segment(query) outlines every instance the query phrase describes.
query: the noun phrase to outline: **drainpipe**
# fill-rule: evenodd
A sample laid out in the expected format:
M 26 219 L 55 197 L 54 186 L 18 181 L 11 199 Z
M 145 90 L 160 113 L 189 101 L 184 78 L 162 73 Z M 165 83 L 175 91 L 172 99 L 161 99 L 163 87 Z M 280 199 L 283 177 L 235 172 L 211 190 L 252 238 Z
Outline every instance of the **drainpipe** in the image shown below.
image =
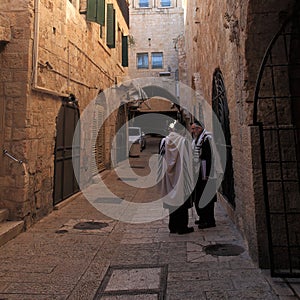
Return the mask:
M 34 0 L 34 30 L 33 51 L 33 61 L 32 66 L 33 64 L 32 77 L 31 83 L 32 85 L 32 89 L 41 92 L 57 96 L 63 97 L 70 96 L 67 94 L 59 93 L 55 91 L 42 87 L 38 86 L 37 82 L 38 72 L 38 57 L 39 37 L 39 0 Z

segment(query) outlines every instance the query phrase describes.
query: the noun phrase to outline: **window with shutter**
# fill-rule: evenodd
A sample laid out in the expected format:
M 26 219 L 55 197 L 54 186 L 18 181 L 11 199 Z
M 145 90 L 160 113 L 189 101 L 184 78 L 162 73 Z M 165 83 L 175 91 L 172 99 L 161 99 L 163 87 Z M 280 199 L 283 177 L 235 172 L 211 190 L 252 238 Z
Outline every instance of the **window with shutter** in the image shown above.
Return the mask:
M 97 23 L 99 23 L 101 25 L 105 25 L 105 0 L 97 0 Z
M 122 66 L 124 67 L 128 67 L 128 36 L 126 36 L 122 35 Z
M 108 47 L 111 48 L 115 48 L 115 9 L 113 8 L 113 4 L 107 4 L 107 38 L 106 42 Z
M 95 22 L 101 25 L 105 25 L 105 0 L 88 0 L 87 13 L 87 21 Z
M 105 156 L 104 158 L 105 153 L 104 148 L 105 147 L 105 143 L 104 126 L 100 126 L 103 124 L 104 120 L 103 121 L 104 115 L 104 109 L 102 106 L 96 105 L 94 115 L 92 133 L 92 143 L 93 141 L 92 150 L 92 154 L 93 160 L 92 158 L 90 162 L 91 164 L 91 171 L 92 175 L 96 175 L 97 174 L 101 171 L 105 169 L 105 163 L 104 165 Z

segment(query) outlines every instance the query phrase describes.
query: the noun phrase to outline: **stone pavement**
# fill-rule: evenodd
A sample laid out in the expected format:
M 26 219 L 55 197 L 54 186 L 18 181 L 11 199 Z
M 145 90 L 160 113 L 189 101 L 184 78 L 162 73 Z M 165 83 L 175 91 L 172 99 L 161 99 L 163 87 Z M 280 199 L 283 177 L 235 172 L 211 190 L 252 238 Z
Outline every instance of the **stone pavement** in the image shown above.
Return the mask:
M 137 188 L 131 188 L 130 180 L 135 181 L 127 174 L 123 174 L 121 165 L 118 175 L 124 179 L 119 181 L 116 171 L 102 173 L 104 182 L 91 185 L 88 190 L 75 196 L 72 200 L 67 200 L 48 216 L 44 218 L 27 231 L 0 247 L 0 299 L 44 300 L 67 299 L 143 300 L 166 299 L 172 300 L 191 299 L 299 299 L 299 280 L 271 279 L 267 272 L 259 269 L 252 261 L 248 254 L 247 248 L 241 236 L 218 202 L 216 208 L 217 227 L 201 230 L 194 225 L 195 215 L 194 211 L 190 209 L 190 225 L 195 227 L 195 232 L 184 235 L 170 234 L 167 227 L 168 217 L 166 216 L 151 222 L 143 222 L 141 215 L 153 217 L 159 213 L 155 208 L 137 209 L 139 218 L 128 213 L 129 204 L 123 205 L 125 199 L 135 203 L 145 202 L 156 197 L 155 190 Z M 95 206 L 102 209 L 111 209 L 110 213 L 114 213 L 114 208 L 122 207 L 121 218 L 132 218 L 133 223 L 120 221 L 106 216 L 94 207 L 86 198 L 91 199 Z M 142 157 L 131 160 L 136 173 L 130 175 L 149 172 Z M 109 187 L 109 191 L 103 189 L 105 185 Z

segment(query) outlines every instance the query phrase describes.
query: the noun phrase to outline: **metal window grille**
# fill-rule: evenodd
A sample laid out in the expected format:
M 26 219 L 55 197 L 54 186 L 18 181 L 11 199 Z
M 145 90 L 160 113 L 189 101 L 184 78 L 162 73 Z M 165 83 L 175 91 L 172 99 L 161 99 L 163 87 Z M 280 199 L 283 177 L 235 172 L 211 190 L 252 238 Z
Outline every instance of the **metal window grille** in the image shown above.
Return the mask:
M 300 108 L 298 104 L 300 100 L 300 89 L 299 85 L 300 69 L 300 8 L 288 19 L 272 40 L 264 56 L 258 76 L 255 93 L 253 124 L 259 127 L 260 133 L 261 157 L 266 215 L 268 230 L 271 275 L 283 277 L 300 277 L 300 241 L 299 237 L 300 219 L 300 199 L 299 182 L 300 150 L 299 146 L 300 138 L 300 123 L 299 118 Z

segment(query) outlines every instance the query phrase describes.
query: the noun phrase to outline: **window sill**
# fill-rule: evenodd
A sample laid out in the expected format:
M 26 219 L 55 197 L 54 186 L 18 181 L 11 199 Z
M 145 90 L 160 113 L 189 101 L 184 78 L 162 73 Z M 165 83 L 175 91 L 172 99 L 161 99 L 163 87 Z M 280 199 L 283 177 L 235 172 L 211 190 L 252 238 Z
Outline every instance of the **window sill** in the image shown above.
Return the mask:
M 101 38 L 98 40 L 99 45 L 103 48 L 108 55 L 111 56 L 111 50 L 104 42 Z

